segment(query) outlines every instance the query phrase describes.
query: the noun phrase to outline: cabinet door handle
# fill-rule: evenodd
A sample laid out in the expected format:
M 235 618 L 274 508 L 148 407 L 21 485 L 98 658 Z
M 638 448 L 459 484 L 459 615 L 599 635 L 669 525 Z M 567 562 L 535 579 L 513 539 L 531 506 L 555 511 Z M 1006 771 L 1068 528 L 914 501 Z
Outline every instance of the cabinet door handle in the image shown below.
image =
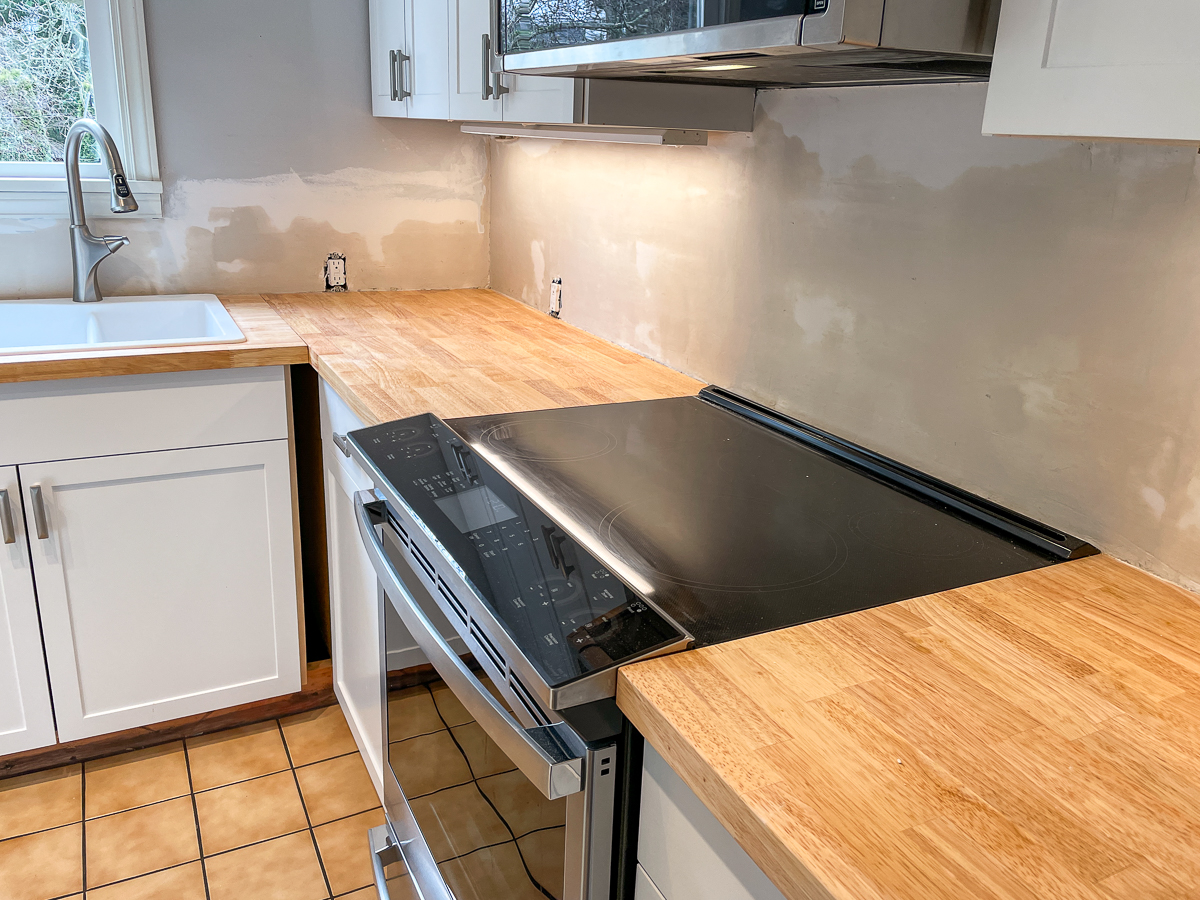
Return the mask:
M 41 484 L 30 486 L 30 496 L 33 512 L 35 530 L 39 540 L 45 540 L 49 538 L 49 532 Z
M 4 544 L 12 544 L 16 542 L 15 528 L 12 513 L 8 490 L 0 490 L 0 530 L 2 534 Z
M 490 78 L 491 46 L 491 39 L 489 34 L 485 33 L 482 36 L 482 100 L 486 101 L 491 99 L 493 91 Z
M 411 92 L 405 89 L 403 64 L 410 60 L 409 56 L 398 50 L 390 50 L 389 55 L 391 86 L 391 100 L 396 101 L 402 100 L 411 96 Z

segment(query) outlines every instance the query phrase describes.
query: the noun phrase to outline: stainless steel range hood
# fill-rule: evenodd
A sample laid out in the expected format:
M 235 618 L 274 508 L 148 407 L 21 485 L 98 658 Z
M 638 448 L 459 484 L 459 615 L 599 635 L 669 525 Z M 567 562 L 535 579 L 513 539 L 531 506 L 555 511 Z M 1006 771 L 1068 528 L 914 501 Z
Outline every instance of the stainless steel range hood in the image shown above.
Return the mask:
M 494 65 L 508 73 L 772 87 L 971 81 L 987 80 L 1001 2 L 994 0 L 809 0 L 807 13 L 700 27 L 659 34 L 527 50 L 517 49 L 498 56 Z

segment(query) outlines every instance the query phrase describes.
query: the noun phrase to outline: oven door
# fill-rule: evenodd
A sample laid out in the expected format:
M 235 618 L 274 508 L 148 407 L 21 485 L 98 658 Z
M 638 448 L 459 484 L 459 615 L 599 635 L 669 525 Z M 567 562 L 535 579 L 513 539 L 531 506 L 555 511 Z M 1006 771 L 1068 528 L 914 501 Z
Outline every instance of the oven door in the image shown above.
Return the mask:
M 371 830 L 371 848 L 380 898 L 432 900 L 546 900 L 609 900 L 613 799 L 607 787 L 613 780 L 587 777 L 598 768 L 607 776 L 614 768 L 616 745 L 588 746 L 563 722 L 534 728 L 522 725 L 487 677 L 475 674 L 450 646 L 428 613 L 437 606 L 387 523 L 384 507 L 373 492 L 361 491 L 354 497 L 359 531 L 382 586 L 383 602 L 398 614 L 381 616 L 381 621 L 403 624 L 444 681 L 438 685 L 406 686 L 399 677 L 387 678 L 385 798 L 388 825 Z M 403 872 L 395 875 L 385 868 L 390 863 L 402 863 Z

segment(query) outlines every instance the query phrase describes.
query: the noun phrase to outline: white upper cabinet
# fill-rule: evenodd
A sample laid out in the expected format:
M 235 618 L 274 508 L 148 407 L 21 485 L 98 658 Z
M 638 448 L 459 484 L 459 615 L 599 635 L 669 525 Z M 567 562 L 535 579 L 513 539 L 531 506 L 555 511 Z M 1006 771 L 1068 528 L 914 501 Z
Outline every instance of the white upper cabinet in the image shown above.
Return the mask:
M 489 0 L 449 0 L 450 30 L 450 117 L 456 120 L 485 121 L 494 122 L 503 120 L 503 100 L 494 93 L 494 80 L 490 72 L 491 48 L 491 14 Z
M 440 0 L 369 0 L 372 107 L 375 116 L 450 119 L 450 104 L 448 74 L 449 11 L 446 3 Z
M 1119 0 L 1003 0 L 983 126 L 984 133 L 997 134 L 1200 142 L 1200 3 L 1195 0 L 1155 0 L 1137 5 Z
M 16 467 L 0 467 L 0 755 L 46 746 L 55 743 L 55 730 L 45 664 L 42 650 L 34 585 L 22 512 L 22 503 Z
M 514 123 L 545 124 L 569 124 L 580 120 L 584 83 L 581 79 L 507 74 L 501 77 L 510 91 L 503 95 L 503 121 Z

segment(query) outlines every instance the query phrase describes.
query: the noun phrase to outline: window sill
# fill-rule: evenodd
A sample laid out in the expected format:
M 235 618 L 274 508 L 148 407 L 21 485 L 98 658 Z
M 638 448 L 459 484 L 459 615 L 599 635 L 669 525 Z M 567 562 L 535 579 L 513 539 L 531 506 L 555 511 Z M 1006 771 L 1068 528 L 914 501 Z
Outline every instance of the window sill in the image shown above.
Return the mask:
M 37 218 L 68 218 L 68 209 L 65 178 L 0 177 L 0 217 Z M 115 216 L 109 208 L 110 185 L 107 179 L 83 178 L 82 183 L 85 213 L 88 219 L 103 218 L 162 218 L 161 196 L 163 191 L 162 182 L 146 181 L 130 181 L 129 185 L 139 205 L 138 212 Z

